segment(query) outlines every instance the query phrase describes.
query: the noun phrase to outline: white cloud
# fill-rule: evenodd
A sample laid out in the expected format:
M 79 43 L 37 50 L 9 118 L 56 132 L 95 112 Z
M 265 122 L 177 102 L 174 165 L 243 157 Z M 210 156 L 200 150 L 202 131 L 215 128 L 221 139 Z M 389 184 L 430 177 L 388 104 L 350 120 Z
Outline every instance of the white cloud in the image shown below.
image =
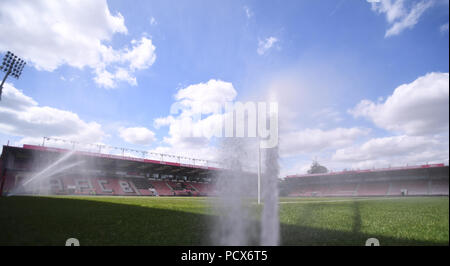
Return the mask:
M 167 126 L 174 122 L 175 118 L 172 116 L 170 115 L 166 117 L 156 118 L 154 121 L 154 127 L 158 129 L 163 126 Z
M 449 29 L 449 24 L 447 21 L 447 23 L 440 26 L 440 32 L 443 33 L 448 33 Z
M 257 52 L 259 55 L 263 55 L 264 54 L 270 49 L 274 46 L 273 45 L 279 41 L 277 38 L 273 37 L 269 37 L 264 40 L 259 40 L 258 45 Z
M 94 80 L 97 84 L 105 88 L 114 88 L 117 86 L 117 82 L 120 81 L 124 81 L 130 84 L 131 85 L 137 85 L 137 83 L 136 78 L 131 76 L 128 70 L 123 68 L 117 68 L 115 73 L 113 74 L 108 71 L 105 69 L 97 69 L 96 72 L 96 76 Z
M 233 100 L 236 97 L 237 93 L 232 84 L 232 83 L 219 80 L 212 79 L 207 82 L 195 84 L 179 90 L 175 95 L 175 99 L 178 101 L 201 102 L 219 102 L 221 103 Z
M 119 13 L 115 16 L 110 13 L 106 1 L 92 1 L 86 0 L 75 3 L 66 1 L 2 1 L 0 8 L 0 34 L 9 38 L 2 38 L 0 45 L 1 50 L 14 49 L 20 56 L 32 61 L 37 68 L 51 71 L 63 64 L 68 64 L 75 67 L 94 66 L 101 60 L 101 42 L 111 39 L 112 35 L 116 33 L 127 33 L 123 16 Z
M 175 95 L 176 101 L 180 103 L 184 108 L 185 106 L 184 112 L 190 114 L 202 111 L 208 113 L 215 111 L 216 104 L 223 104 L 232 101 L 236 97 L 237 93 L 232 84 L 233 83 L 226 82 L 219 80 L 212 79 L 207 82 L 195 84 L 179 90 Z M 197 106 L 201 106 L 201 110 L 195 110 Z
M 145 37 L 142 37 L 140 41 L 132 40 L 133 47 L 131 50 L 127 50 L 122 56 L 124 61 L 129 62 L 131 71 L 136 69 L 140 70 L 145 69 L 151 66 L 155 62 L 156 58 L 155 51 L 156 47 L 152 44 L 152 40 Z
M 247 17 L 247 18 L 251 18 L 253 16 L 253 12 L 252 11 L 248 6 L 244 6 L 243 8 Z
M 392 94 L 384 102 L 382 98 L 376 103 L 369 100 L 363 100 L 356 107 L 348 111 L 355 117 L 364 117 L 374 122 L 377 126 L 400 135 L 373 138 L 360 145 L 354 145 L 336 150 L 331 159 L 333 164 L 354 168 L 364 168 L 413 165 L 429 163 L 439 163 L 446 162 L 449 157 L 448 139 L 449 119 L 449 73 L 429 73 L 408 84 L 404 84 L 396 88 Z
M 156 19 L 152 16 L 150 19 L 150 25 L 155 26 L 153 25 L 157 25 L 157 23 Z
M 412 7 L 405 6 L 405 0 L 381 0 L 377 2 L 373 1 L 367 1 L 371 2 L 372 8 L 375 12 L 382 13 L 386 14 L 386 21 L 390 24 L 390 28 L 386 31 L 385 36 L 386 37 L 394 36 L 399 34 L 406 29 L 412 29 L 418 22 L 420 18 L 426 10 L 433 6 L 434 1 L 430 0 L 424 0 L 415 3 L 410 6 Z
M 122 68 L 117 68 L 117 71 L 115 72 L 115 76 L 114 76 L 116 80 L 120 81 L 124 81 L 128 82 L 131 85 L 137 85 L 137 83 L 136 78 L 131 76 L 130 74 L 126 69 Z
M 380 13 L 384 13 L 386 14 L 386 18 L 389 23 L 393 23 L 396 20 L 404 16 L 405 16 L 406 12 L 404 5 L 404 1 L 402 0 L 389 0 L 371 1 L 367 1 L 370 2 L 372 6 L 372 10 L 377 12 Z
M 156 140 L 155 135 L 155 133 L 148 129 L 144 127 L 132 127 L 128 128 L 120 128 L 119 130 L 119 134 L 121 138 L 127 142 L 134 144 L 144 145 L 148 145 Z
M 293 157 L 296 159 L 295 163 L 286 166 L 285 169 L 281 169 L 285 175 L 290 174 L 305 174 L 311 164 L 311 158 L 317 159 L 319 163 L 325 166 L 330 170 L 355 169 L 366 169 L 413 165 L 419 165 L 429 163 L 444 163 L 448 162 L 449 156 L 449 151 L 448 134 L 444 136 L 410 136 L 406 135 L 383 137 L 376 137 L 359 144 L 354 143 L 349 145 L 344 145 L 336 149 L 332 147 L 331 152 L 320 152 L 315 153 L 309 152 L 305 156 Z
M 282 167 L 284 166 L 281 167 L 280 172 L 280 177 L 285 177 L 289 175 L 300 174 L 306 174 L 309 169 L 310 169 L 311 165 L 311 160 L 306 160 L 302 161 L 299 161 L 288 166 Z
M 116 33 L 127 34 L 127 29 L 125 25 L 123 16 L 119 13 L 112 15 L 105 0 L 93 1 L 88 0 L 72 1 L 46 1 L 42 0 L 28 1 L 21 1 L 5 0 L 0 7 L 0 35 L 9 37 L 1 39 L 0 46 L 0 51 L 11 50 L 31 63 L 36 68 L 41 70 L 52 71 L 63 65 L 67 65 L 78 68 L 88 67 L 94 70 L 94 74 L 103 75 L 102 77 L 95 76 L 95 81 L 100 81 L 99 85 L 107 87 L 115 87 L 115 82 L 124 80 L 114 75 L 107 77 L 106 72 L 117 72 L 110 70 L 118 68 L 127 69 L 129 77 L 136 70 L 147 68 L 155 62 L 155 48 L 150 39 L 143 37 L 138 41 L 131 41 L 132 49 L 125 48 L 117 50 L 107 44 Z M 134 86 L 135 82 L 129 82 L 133 77 L 125 80 Z
M 193 154 L 201 150 L 205 153 L 207 148 L 215 149 L 210 146 L 210 140 L 218 130 L 222 128 L 223 114 L 217 112 L 217 107 L 222 104 L 233 101 L 238 94 L 231 83 L 212 79 L 207 82 L 191 85 L 179 90 L 174 97 L 176 101 L 172 106 L 172 108 L 176 107 L 169 116 L 155 119 L 154 123 L 155 127 L 169 126 L 168 136 L 164 137 L 163 141 L 171 147 L 159 147 L 162 149 L 169 149 L 173 151 L 186 152 Z
M 369 100 L 363 100 L 353 109 L 348 111 L 355 117 L 364 117 L 370 119 L 378 126 L 387 130 L 412 135 L 437 134 L 448 132 L 449 126 L 449 73 L 430 73 L 418 78 L 411 83 L 401 85 L 394 90 L 393 94 L 388 97 L 385 102 L 375 103 Z
M 206 160 L 215 161 L 217 157 L 217 149 L 214 147 L 188 147 L 168 146 L 160 146 L 148 151 L 154 153 L 159 153 L 185 157 L 189 158 Z M 196 163 L 199 164 L 199 162 Z
M 398 166 L 431 163 L 441 163 L 447 161 L 449 157 L 448 141 L 448 137 L 434 137 L 401 135 L 401 136 L 384 137 L 380 138 L 374 138 L 366 142 L 359 146 L 355 146 L 339 149 L 335 153 L 331 158 L 336 162 L 340 162 L 355 168 L 368 168 L 377 167 Z
M 369 133 L 369 129 L 355 128 L 337 128 L 329 130 L 313 129 L 308 129 L 286 133 L 280 137 L 280 150 L 281 156 L 293 156 L 303 154 L 314 153 L 318 154 L 323 151 L 326 150 L 334 149 L 351 145 L 359 138 L 365 136 Z
M 336 123 L 340 122 L 344 119 L 341 116 L 340 112 L 331 107 L 327 107 L 323 109 L 322 109 L 317 112 L 313 113 L 312 116 L 316 119 L 320 121 L 320 120 L 324 120 L 328 122 L 329 123 L 330 121 Z
M 386 32 L 385 37 L 389 37 L 392 36 L 397 35 L 406 29 L 412 29 L 418 22 L 423 13 L 433 5 L 433 2 L 429 1 L 425 1 L 427 2 L 422 1 L 415 5 L 408 14 L 399 21 L 395 22 Z
M 101 141 L 105 135 L 102 130 L 101 125 L 95 122 L 86 122 L 80 119 L 76 113 L 46 106 L 41 106 L 34 100 L 31 97 L 27 96 L 7 82 L 4 87 L 0 109 L 0 132 L 9 135 L 23 137 L 22 143 L 26 141 L 33 143 L 41 143 L 44 136 L 50 137 L 54 137 L 92 143 Z
M 213 114 L 197 120 L 191 116 L 182 116 L 178 117 L 171 122 L 169 128 L 169 137 L 164 137 L 164 141 L 172 146 L 183 147 L 187 148 L 197 146 L 203 146 L 208 145 L 211 138 L 215 136 L 215 132 L 221 129 L 223 121 L 223 114 Z

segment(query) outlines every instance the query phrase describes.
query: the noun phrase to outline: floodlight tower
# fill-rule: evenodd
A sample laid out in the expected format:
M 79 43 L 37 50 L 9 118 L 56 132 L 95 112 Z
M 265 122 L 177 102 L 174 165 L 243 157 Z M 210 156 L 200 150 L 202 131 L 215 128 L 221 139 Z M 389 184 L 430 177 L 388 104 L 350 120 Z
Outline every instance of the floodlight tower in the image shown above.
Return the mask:
M 6 73 L 0 85 L 0 101 L 1 99 L 3 85 L 7 78 L 10 74 L 17 79 L 20 77 L 22 71 L 24 66 L 25 66 L 26 62 L 22 59 L 13 54 L 12 52 L 8 51 L 5 56 L 4 56 L 2 65 L 0 66 L 0 70 L 4 71 Z

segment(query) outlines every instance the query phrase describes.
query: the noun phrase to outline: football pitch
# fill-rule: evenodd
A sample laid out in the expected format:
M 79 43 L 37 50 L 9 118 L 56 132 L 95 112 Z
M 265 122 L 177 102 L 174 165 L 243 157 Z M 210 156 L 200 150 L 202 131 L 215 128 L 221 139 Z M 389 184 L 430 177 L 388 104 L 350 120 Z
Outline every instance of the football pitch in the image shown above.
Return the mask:
M 12 196 L 0 198 L 0 245 L 64 245 L 67 238 L 77 238 L 81 245 L 210 245 L 215 243 L 210 237 L 214 226 L 214 221 L 222 215 L 213 205 L 214 198 L 194 197 L 127 197 L 35 196 Z M 368 238 L 377 238 L 382 245 L 449 245 L 449 197 L 355 198 L 281 198 L 279 206 L 281 245 L 341 245 L 362 246 Z M 250 200 L 242 203 L 248 204 L 251 211 L 249 219 L 255 231 L 259 228 L 262 207 Z M 254 244 L 260 243 L 254 239 Z

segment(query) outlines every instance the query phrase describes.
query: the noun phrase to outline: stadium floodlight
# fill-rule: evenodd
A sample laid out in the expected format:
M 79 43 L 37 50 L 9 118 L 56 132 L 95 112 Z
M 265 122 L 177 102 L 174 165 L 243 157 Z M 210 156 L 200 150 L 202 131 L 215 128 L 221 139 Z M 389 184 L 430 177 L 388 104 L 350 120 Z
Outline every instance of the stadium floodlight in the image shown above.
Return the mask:
M 2 65 L 0 66 L 0 70 L 6 72 L 6 73 L 0 85 L 0 101 L 1 99 L 3 85 L 7 78 L 10 74 L 15 78 L 17 79 L 19 78 L 26 63 L 24 60 L 18 57 L 8 50 L 3 59 Z

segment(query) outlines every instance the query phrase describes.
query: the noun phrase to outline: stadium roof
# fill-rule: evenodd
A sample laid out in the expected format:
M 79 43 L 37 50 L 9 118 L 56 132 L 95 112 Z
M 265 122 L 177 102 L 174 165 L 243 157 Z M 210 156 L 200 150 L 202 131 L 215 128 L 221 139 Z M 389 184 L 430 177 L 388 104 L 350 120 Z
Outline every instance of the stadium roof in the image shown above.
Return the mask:
M 205 175 L 213 171 L 220 170 L 220 168 L 208 166 L 158 160 L 153 160 L 126 156 L 114 155 L 102 153 L 79 151 L 74 151 L 74 157 L 86 156 L 91 157 L 90 160 L 96 168 L 103 169 L 141 173 L 142 172 L 147 172 L 178 175 L 185 175 L 189 176 L 196 175 Z M 23 147 L 3 146 L 3 150 L 1 160 L 5 160 L 7 154 L 12 154 L 16 158 L 20 158 L 25 161 L 33 159 L 38 153 L 41 158 L 43 153 L 50 156 L 58 155 L 64 153 L 72 152 L 71 150 L 65 149 L 24 144 Z
M 445 167 L 445 163 L 441 163 L 439 164 L 431 164 L 419 165 L 400 167 L 380 168 L 376 169 L 354 170 L 347 170 L 332 172 L 325 173 L 309 174 L 303 174 L 289 175 L 285 177 L 287 178 L 301 178 L 305 177 L 322 176 L 335 176 L 352 174 L 375 173 L 394 171 L 414 170 L 423 169 L 436 168 Z

